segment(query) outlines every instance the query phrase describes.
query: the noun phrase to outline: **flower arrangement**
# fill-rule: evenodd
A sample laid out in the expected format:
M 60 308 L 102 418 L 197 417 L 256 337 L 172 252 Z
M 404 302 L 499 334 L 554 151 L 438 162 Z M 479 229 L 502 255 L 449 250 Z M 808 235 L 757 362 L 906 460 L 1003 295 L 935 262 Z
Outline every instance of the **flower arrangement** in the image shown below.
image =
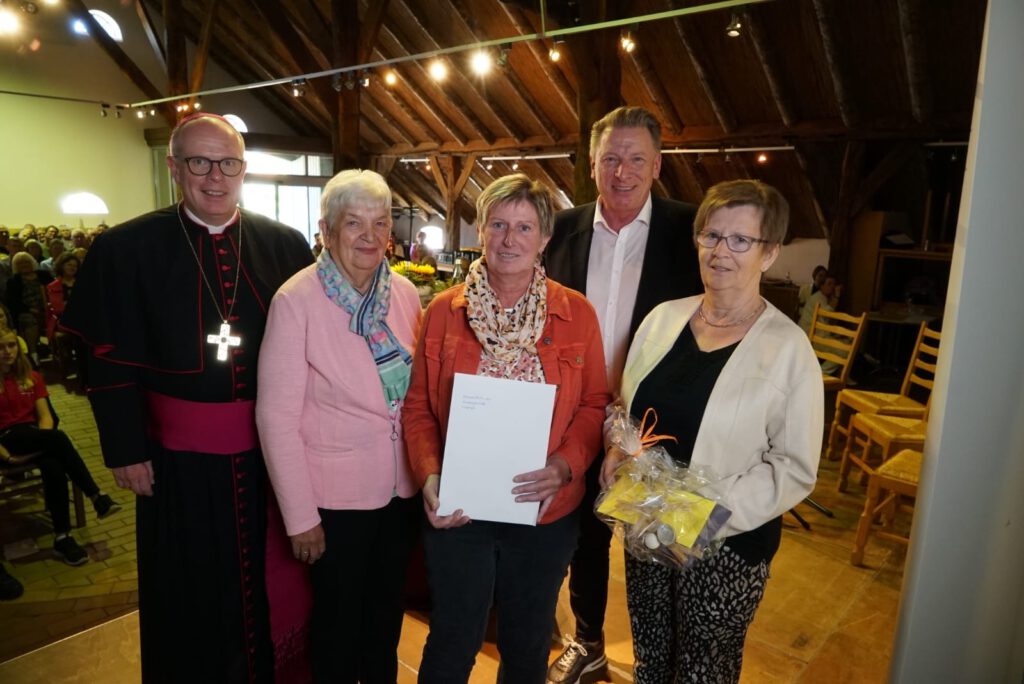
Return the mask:
M 391 266 L 392 271 L 407 278 L 415 285 L 419 286 L 428 285 L 433 286 L 436 276 L 436 268 L 427 264 L 415 264 L 409 261 L 402 261 Z

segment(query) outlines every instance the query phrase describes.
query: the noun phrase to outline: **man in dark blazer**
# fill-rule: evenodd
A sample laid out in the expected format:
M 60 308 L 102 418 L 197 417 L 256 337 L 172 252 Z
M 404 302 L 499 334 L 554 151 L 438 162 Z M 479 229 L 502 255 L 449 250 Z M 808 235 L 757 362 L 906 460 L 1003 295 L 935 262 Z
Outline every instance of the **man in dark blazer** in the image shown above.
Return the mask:
M 610 390 L 617 394 L 630 340 L 645 316 L 659 303 L 702 292 L 692 230 L 696 207 L 681 202 L 653 197 L 651 187 L 661 170 L 660 124 L 648 110 L 638 107 L 619 107 L 595 123 L 591 131 L 590 166 L 599 194 L 598 201 L 558 213 L 545 256 L 546 273 L 554 280 L 586 294 L 597 311 L 600 321 Z M 587 493 L 581 505 L 580 541 L 570 567 L 570 603 L 576 619 L 576 636 L 547 671 L 549 684 L 576 684 L 583 674 L 606 669 L 603 629 L 608 590 L 610 529 L 593 515 L 593 503 L 600 489 L 598 479 L 602 458 L 597 458 L 587 474 Z

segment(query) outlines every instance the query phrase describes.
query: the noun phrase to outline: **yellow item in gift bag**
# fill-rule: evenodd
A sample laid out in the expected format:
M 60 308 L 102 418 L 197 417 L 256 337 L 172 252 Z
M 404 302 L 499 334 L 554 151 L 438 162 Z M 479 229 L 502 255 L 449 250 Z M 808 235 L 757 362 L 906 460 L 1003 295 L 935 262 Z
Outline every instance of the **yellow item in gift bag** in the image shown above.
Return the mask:
M 675 543 L 688 547 L 693 547 L 701 530 L 705 527 L 715 506 L 715 502 L 691 492 L 683 490 L 665 489 L 657 486 L 665 483 L 649 483 L 626 476 L 618 478 L 605 494 L 597 509 L 598 513 L 611 517 L 631 525 L 636 524 L 641 518 L 643 508 L 649 508 L 659 521 L 672 529 Z

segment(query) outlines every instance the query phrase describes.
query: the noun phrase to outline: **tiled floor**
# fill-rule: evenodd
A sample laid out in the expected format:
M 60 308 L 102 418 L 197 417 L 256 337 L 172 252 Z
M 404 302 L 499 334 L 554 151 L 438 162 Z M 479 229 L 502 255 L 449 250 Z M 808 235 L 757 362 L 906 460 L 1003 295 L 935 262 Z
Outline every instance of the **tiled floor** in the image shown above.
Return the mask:
M 787 515 L 781 550 L 774 561 L 766 595 L 748 637 L 742 682 L 751 683 L 884 683 L 891 654 L 903 568 L 903 553 L 897 546 L 871 541 L 862 568 L 849 564 L 853 532 L 864 499 L 854 486 L 848 494 L 835 493 L 837 463 L 823 463 L 815 498 L 836 512 L 832 520 L 803 505 L 799 511 L 813 524 L 813 531 L 804 531 Z M 132 610 L 136 601 L 132 504 L 128 496 L 113 492 L 125 509 L 100 523 L 89 510 L 87 527 L 74 533 L 90 552 L 90 563 L 73 569 L 50 558 L 46 521 L 36 500 L 17 507 L 0 507 L 0 543 L 33 539 L 42 550 L 8 565 L 26 584 L 26 595 L 17 601 L 0 603 L 0 681 L 13 683 L 35 681 L 138 681 L 137 620 L 132 614 L 31 654 L 2 663 L 13 656 Z M 607 635 L 613 682 L 629 682 L 632 657 L 625 603 L 621 550 L 614 548 Z M 64 428 L 73 438 L 102 487 L 114 491 L 109 472 L 101 466 L 94 428 L 85 399 L 50 388 Z M 400 651 L 400 682 L 414 682 L 427 627 L 424 617 L 407 614 Z M 487 643 L 479 657 L 472 682 L 494 681 L 498 661 L 494 644 Z M 564 590 L 559 621 L 569 624 Z

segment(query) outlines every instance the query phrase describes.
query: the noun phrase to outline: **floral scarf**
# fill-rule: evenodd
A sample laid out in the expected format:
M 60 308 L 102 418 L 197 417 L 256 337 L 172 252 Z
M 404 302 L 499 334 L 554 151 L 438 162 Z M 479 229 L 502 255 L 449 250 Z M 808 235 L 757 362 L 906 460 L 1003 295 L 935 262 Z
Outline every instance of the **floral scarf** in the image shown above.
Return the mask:
M 485 258 L 474 261 L 470 266 L 465 283 L 468 323 L 483 348 L 478 374 L 486 376 L 540 383 L 544 383 L 544 374 L 537 351 L 537 343 L 541 338 L 547 317 L 547 292 L 545 272 L 539 264 L 535 266 L 533 278 L 525 294 L 511 310 L 505 310 L 489 284 Z
M 364 337 L 374 358 L 387 401 L 396 402 L 404 399 L 410 380 L 412 357 L 400 343 L 388 326 L 386 319 L 389 308 L 391 285 L 391 272 L 386 260 L 382 262 L 375 273 L 365 296 L 360 294 L 343 275 L 330 255 L 329 250 L 324 248 L 317 259 L 317 272 L 326 296 L 334 303 L 351 315 L 350 331 Z

